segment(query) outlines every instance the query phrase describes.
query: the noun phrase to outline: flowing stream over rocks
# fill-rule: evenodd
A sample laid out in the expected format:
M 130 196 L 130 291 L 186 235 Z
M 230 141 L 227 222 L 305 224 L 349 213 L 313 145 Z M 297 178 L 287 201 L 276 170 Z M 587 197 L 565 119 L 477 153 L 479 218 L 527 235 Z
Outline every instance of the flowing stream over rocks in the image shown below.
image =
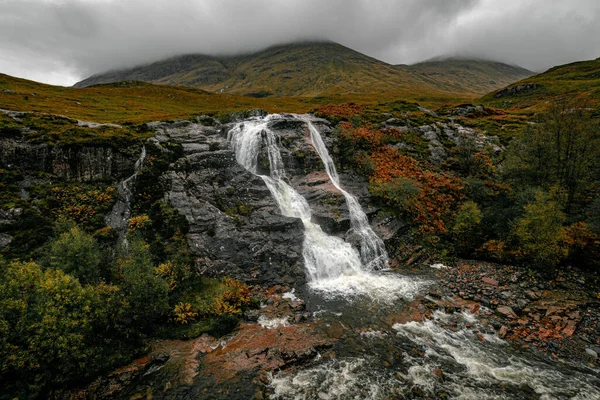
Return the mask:
M 308 115 L 265 115 L 256 113 L 252 118 L 223 126 L 215 122 L 209 125 L 184 121 L 155 123 L 155 144 L 180 143 L 184 154 L 166 174 L 170 184 L 168 199 L 189 221 L 188 244 L 203 274 L 219 277 L 226 275 L 260 286 L 261 308 L 247 311 L 238 329 L 228 336 L 216 339 L 205 336 L 185 341 L 158 341 L 152 354 L 125 368 L 121 374 L 109 375 L 106 398 L 203 399 L 240 399 L 259 398 L 311 400 L 358 399 L 485 399 L 600 400 L 600 372 L 583 359 L 570 362 L 556 360 L 499 337 L 489 316 L 495 312 L 472 301 L 460 303 L 436 276 L 447 267 L 438 264 L 391 271 L 384 243 L 389 244 L 401 223 L 383 223 L 377 208 L 370 203 L 364 179 L 335 166 L 331 156 L 336 143 L 326 122 Z M 119 187 L 119 200 L 109 220 L 112 226 L 126 228 L 134 174 Z M 121 380 L 134 382 L 118 394 L 114 394 Z M 135 171 L 145 159 L 143 151 Z
M 237 162 L 249 171 L 263 179 L 280 208 L 282 214 L 289 217 L 301 218 L 304 228 L 303 256 L 308 277 L 309 286 L 313 291 L 321 293 L 330 298 L 339 297 L 367 296 L 379 301 L 392 301 L 398 297 L 411 298 L 422 282 L 392 274 L 378 273 L 372 270 L 387 268 L 387 254 L 383 242 L 371 229 L 367 217 L 356 198 L 341 188 L 339 178 L 333 162 L 318 131 L 306 116 L 295 116 L 308 125 L 312 144 L 321 158 L 331 182 L 344 196 L 348 206 L 352 229 L 360 238 L 360 251 L 339 237 L 326 234 L 321 227 L 312 221 L 312 212 L 307 200 L 286 182 L 286 174 L 276 135 L 269 126 L 272 122 L 286 117 L 275 114 L 244 121 L 237 124 L 227 134 L 235 153 Z M 258 160 L 262 147 L 267 149 L 270 175 L 259 174 Z
M 599 372 L 583 365 L 567 365 L 547 360 L 530 352 L 515 351 L 489 327 L 480 323 L 477 316 L 468 312 L 451 315 L 436 310 L 428 320 L 404 318 L 411 301 L 428 283 L 428 278 L 403 276 L 387 271 L 387 255 L 383 241 L 372 231 L 367 217 L 356 198 L 344 189 L 320 132 L 306 115 L 292 116 L 306 124 L 312 145 L 322 161 L 330 181 L 344 197 L 349 210 L 352 232 L 360 237 L 360 248 L 356 248 L 339 237 L 327 234 L 312 218 L 312 211 L 306 199 L 290 185 L 281 156 L 279 138 L 271 126 L 291 116 L 269 115 L 253 118 L 236 124 L 227 134 L 238 163 L 265 182 L 283 215 L 301 219 L 304 226 L 303 255 L 307 277 L 306 305 L 321 325 L 337 332 L 338 340 L 333 352 L 297 367 L 271 373 L 268 384 L 271 399 L 393 399 L 449 398 L 460 399 L 600 399 L 600 383 Z M 266 149 L 270 173 L 260 173 L 259 154 Z M 285 321 L 260 319 L 261 326 L 272 329 L 287 325 Z
M 139 157 L 134 166 L 134 171 L 132 175 L 127 178 L 118 185 L 118 197 L 116 202 L 107 218 L 107 225 L 113 228 L 118 234 L 121 242 L 125 243 L 125 235 L 129 223 L 129 219 L 131 215 L 131 208 L 132 186 L 135 181 L 137 175 L 143 166 L 146 156 L 146 148 L 143 146 Z

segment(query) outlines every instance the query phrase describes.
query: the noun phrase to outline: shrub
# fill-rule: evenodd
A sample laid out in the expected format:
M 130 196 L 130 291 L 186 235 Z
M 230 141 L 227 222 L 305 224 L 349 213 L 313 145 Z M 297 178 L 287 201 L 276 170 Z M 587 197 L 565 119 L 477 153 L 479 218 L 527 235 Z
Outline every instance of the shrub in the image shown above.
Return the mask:
M 83 231 L 79 227 L 74 226 L 50 242 L 47 254 L 42 261 L 44 265 L 51 268 L 60 269 L 66 273 L 70 274 L 79 279 L 81 283 L 88 284 L 97 283 L 101 278 L 106 277 L 107 271 L 102 270 L 101 266 L 102 260 L 102 254 L 99 246 L 95 239 L 89 234 Z
M 523 257 L 534 265 L 551 267 L 555 266 L 568 255 L 568 248 L 566 244 L 567 235 L 563 223 L 566 217 L 559 207 L 558 203 L 550 199 L 548 195 L 540 190 L 535 194 L 535 200 L 525 206 L 523 215 L 517 222 L 514 229 L 514 234 L 517 240 L 519 249 L 522 253 Z

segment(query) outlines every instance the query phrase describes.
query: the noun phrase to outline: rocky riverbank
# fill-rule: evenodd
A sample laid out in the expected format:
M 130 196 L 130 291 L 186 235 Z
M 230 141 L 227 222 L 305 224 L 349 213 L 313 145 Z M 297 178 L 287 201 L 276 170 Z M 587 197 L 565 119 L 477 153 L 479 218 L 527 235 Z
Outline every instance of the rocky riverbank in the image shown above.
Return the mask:
M 439 286 L 427 294 L 437 305 L 453 311 L 466 309 L 478 316 L 483 324 L 496 331 L 499 337 L 512 342 L 525 349 L 534 349 L 541 352 L 550 358 L 581 362 L 597 367 L 599 363 L 600 345 L 600 305 L 599 280 L 598 276 L 584 273 L 573 268 L 566 268 L 551 276 L 544 276 L 538 272 L 519 269 L 515 267 L 476 262 L 472 263 L 464 262 L 452 268 L 441 268 L 438 273 Z

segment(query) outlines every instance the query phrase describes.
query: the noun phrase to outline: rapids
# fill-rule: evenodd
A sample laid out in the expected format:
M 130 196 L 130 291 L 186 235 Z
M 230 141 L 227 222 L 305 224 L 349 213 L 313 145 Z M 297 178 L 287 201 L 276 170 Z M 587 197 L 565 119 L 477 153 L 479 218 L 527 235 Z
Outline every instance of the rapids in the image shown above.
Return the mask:
M 390 323 L 389 316 L 405 311 L 408 302 L 427 286 L 429 278 L 404 276 L 387 271 L 387 255 L 383 242 L 370 227 L 368 219 L 355 196 L 345 190 L 320 133 L 308 115 L 270 115 L 248 119 L 233 126 L 227 135 L 238 163 L 264 181 L 283 215 L 301 219 L 304 226 L 303 254 L 309 290 L 298 288 L 300 293 L 306 293 L 307 310 L 311 311 L 321 325 L 343 332 L 331 358 L 318 356 L 307 364 L 271 374 L 269 384 L 272 399 L 419 399 L 424 398 L 479 399 L 600 399 L 600 372 L 583 365 L 569 365 L 547 360 L 531 352 L 515 351 L 473 315 L 465 313 L 453 317 L 440 311 L 435 312 L 432 319 L 422 322 Z M 285 118 L 294 118 L 306 124 L 310 140 L 321 160 L 333 186 L 343 194 L 350 212 L 351 228 L 360 238 L 360 248 L 356 248 L 339 237 L 327 234 L 313 221 L 310 205 L 288 182 L 277 135 L 270 126 L 273 122 Z M 266 150 L 270 166 L 268 175 L 258 173 L 258 154 Z M 270 329 L 285 325 L 288 321 L 261 319 L 258 324 Z M 451 329 L 446 322 L 451 318 L 459 318 Z

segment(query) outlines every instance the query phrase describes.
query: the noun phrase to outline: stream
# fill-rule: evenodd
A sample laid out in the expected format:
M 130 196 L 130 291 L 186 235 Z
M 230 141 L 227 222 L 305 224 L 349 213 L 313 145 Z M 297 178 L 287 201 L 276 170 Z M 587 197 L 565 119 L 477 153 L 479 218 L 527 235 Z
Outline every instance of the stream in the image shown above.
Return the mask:
M 467 312 L 451 315 L 436 310 L 432 319 L 421 322 L 391 323 L 390 317 L 405 310 L 409 302 L 430 284 L 430 277 L 402 275 L 389 271 L 384 244 L 371 228 L 365 214 L 356 198 L 344 189 L 321 135 L 307 114 L 291 116 L 307 124 L 311 142 L 322 161 L 331 183 L 343 194 L 350 213 L 351 228 L 360 238 L 360 247 L 356 248 L 339 237 L 327 234 L 312 219 L 312 211 L 307 201 L 288 183 L 276 133 L 268 127 L 273 121 L 290 116 L 275 115 L 250 119 L 239 123 L 230 130 L 228 137 L 239 165 L 263 179 L 283 215 L 302 219 L 304 226 L 303 256 L 308 280 L 306 288 L 297 288 L 320 325 L 327 327 L 340 326 L 344 333 L 328 357 L 318 356 L 312 361 L 299 367 L 272 373 L 268 385 L 273 399 L 419 399 L 424 398 L 447 399 L 600 399 L 600 371 L 582 365 L 570 365 L 546 359 L 531 352 L 517 351 L 482 324 L 476 316 Z M 257 166 L 259 153 L 266 148 L 271 169 L 269 175 L 259 175 Z

